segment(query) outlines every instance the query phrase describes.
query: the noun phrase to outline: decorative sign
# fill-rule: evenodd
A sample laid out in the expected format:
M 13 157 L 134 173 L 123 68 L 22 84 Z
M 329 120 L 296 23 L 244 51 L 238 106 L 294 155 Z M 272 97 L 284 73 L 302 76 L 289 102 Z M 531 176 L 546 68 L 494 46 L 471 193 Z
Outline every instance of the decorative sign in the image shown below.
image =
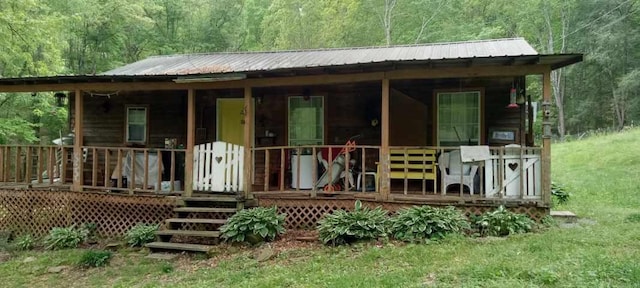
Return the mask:
M 491 128 L 489 131 L 489 143 L 494 143 L 504 144 L 513 143 L 517 142 L 518 132 L 518 128 Z
M 483 161 L 489 159 L 491 155 L 490 156 L 489 146 L 460 146 L 461 157 L 461 161 L 465 163 L 470 162 Z

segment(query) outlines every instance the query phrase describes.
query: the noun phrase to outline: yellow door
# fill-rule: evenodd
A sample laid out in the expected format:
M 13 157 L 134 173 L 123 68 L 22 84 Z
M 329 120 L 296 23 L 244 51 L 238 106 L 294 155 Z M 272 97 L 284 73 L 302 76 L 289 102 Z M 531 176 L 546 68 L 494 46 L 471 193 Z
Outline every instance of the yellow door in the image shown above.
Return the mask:
M 244 104 L 244 99 L 218 99 L 217 120 L 217 130 L 218 128 L 217 136 L 217 140 L 239 145 L 244 145 L 244 128 L 243 122 L 244 118 L 243 114 Z

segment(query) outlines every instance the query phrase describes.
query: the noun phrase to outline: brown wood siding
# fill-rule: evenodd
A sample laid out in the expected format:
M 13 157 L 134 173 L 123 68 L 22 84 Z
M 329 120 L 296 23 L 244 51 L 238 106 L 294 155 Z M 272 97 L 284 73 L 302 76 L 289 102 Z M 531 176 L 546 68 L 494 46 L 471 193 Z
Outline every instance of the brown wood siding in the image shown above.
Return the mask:
M 350 84 L 309 86 L 254 88 L 253 94 L 257 101 L 255 108 L 255 145 L 259 147 L 287 145 L 287 96 L 320 95 L 325 96 L 325 145 L 342 145 L 353 135 L 360 134 L 357 143 L 363 145 L 380 145 L 381 81 Z M 509 102 L 509 90 L 514 80 L 513 76 L 496 78 L 442 79 L 416 80 L 391 80 L 391 88 L 407 96 L 399 97 L 397 93 L 392 93 L 391 100 L 393 105 L 391 118 L 392 130 L 392 145 L 435 145 L 434 118 L 435 112 L 433 90 L 480 87 L 484 89 L 484 122 L 482 134 L 485 139 L 490 127 L 520 127 L 521 116 L 518 109 L 506 109 Z M 149 148 L 164 147 L 164 138 L 177 138 L 179 144 L 186 144 L 187 90 L 181 91 L 148 91 L 120 93 L 109 98 L 101 97 L 86 97 L 84 119 L 84 146 L 123 146 L 125 134 L 125 105 L 147 105 L 149 109 Z M 196 144 L 216 141 L 216 103 L 218 98 L 243 98 L 243 89 L 196 90 L 196 129 L 200 128 L 201 134 L 196 133 Z M 255 185 L 263 185 L 265 172 L 264 153 L 255 153 Z M 277 172 L 281 165 L 280 151 L 270 153 L 270 173 Z M 73 118 L 74 97 L 70 96 L 70 117 Z M 267 130 L 274 133 L 276 137 L 264 137 Z M 373 118 L 378 120 L 378 126 L 370 125 Z M 372 153 L 366 158 L 379 156 Z M 421 104 L 423 109 L 415 108 L 421 106 L 408 104 Z M 272 180 L 271 185 L 279 184 Z M 406 127 L 406 131 L 397 127 Z
M 390 146 L 427 146 L 428 122 L 428 106 L 422 102 L 410 97 L 403 93 L 397 90 L 391 89 L 390 100 L 390 142 Z
M 427 118 L 427 127 L 429 138 L 428 145 L 436 145 L 435 118 L 437 114 L 435 97 L 434 99 L 434 90 L 449 90 L 456 89 L 461 91 L 473 88 L 479 88 L 484 89 L 484 99 L 482 105 L 484 105 L 484 123 L 482 131 L 483 144 L 491 144 L 486 141 L 489 128 L 494 127 L 503 127 L 516 128 L 520 127 L 521 118 L 519 109 L 508 109 L 510 88 L 516 78 L 510 77 L 501 77 L 499 78 L 478 78 L 456 79 L 437 79 L 393 81 L 391 87 L 427 105 L 430 117 Z
M 163 148 L 165 138 L 177 138 L 179 144 L 185 144 L 186 138 L 186 91 L 142 91 L 136 92 L 119 93 L 110 97 L 98 96 L 85 96 L 84 107 L 83 131 L 84 135 L 84 146 L 116 147 L 125 145 L 126 113 L 125 107 L 139 105 L 147 107 L 149 115 L 148 130 L 149 139 L 145 147 L 150 148 Z M 74 112 L 72 108 L 70 114 L 73 123 Z M 75 97 L 71 96 L 69 101 L 73 103 Z M 74 107 L 72 103 L 70 107 Z

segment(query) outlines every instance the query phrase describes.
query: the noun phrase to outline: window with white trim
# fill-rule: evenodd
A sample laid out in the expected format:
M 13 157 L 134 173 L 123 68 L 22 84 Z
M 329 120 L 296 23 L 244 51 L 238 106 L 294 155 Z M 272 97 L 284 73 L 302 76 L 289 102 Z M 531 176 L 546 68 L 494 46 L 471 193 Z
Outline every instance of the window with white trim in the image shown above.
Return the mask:
M 289 98 L 288 105 L 288 137 L 290 146 L 309 145 L 322 145 L 324 141 L 324 105 L 322 96 L 294 96 Z
M 126 142 L 129 143 L 146 144 L 147 140 L 147 129 L 148 111 L 147 107 L 141 107 L 131 106 L 126 108 Z

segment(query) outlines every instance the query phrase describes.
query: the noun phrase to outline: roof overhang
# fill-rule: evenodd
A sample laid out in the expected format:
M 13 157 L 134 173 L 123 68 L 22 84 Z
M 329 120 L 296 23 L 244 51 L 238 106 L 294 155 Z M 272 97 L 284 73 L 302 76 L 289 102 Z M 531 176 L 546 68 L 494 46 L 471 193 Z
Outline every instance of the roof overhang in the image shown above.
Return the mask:
M 171 89 L 187 89 L 191 87 L 242 87 L 247 85 L 257 87 L 286 85 L 284 81 L 276 82 L 268 81 L 268 79 L 292 77 L 308 77 L 330 74 L 333 78 L 327 78 L 327 84 L 343 82 L 329 79 L 348 75 L 361 75 L 348 78 L 354 82 L 363 81 L 371 81 L 384 78 L 395 79 L 406 79 L 412 75 L 417 78 L 444 78 L 467 77 L 532 75 L 544 73 L 541 71 L 558 69 L 584 60 L 582 54 L 551 54 L 549 55 L 531 55 L 463 58 L 431 60 L 413 60 L 391 61 L 315 67 L 301 67 L 260 71 L 235 71 L 231 73 L 202 73 L 171 75 L 166 74 L 156 75 L 68 75 L 33 77 L 5 78 L 0 79 L 0 92 L 69 91 L 79 89 L 86 89 L 94 84 L 101 87 L 120 87 L 126 90 L 136 90 L 136 86 L 144 84 L 158 83 L 163 84 L 158 89 L 166 90 Z M 185 83 L 176 79 L 184 79 L 190 77 L 210 78 L 216 79 L 216 83 L 227 82 L 231 85 L 205 85 L 201 83 Z M 393 73 L 403 70 L 421 70 L 424 74 L 409 74 L 395 73 L 400 77 Z M 224 74 L 243 75 L 243 77 L 229 77 L 225 80 Z M 485 71 L 485 73 L 462 73 L 468 70 Z M 289 85 L 300 85 L 305 83 L 293 80 Z M 448 71 L 448 73 L 437 73 L 440 71 Z M 456 76 L 456 71 L 461 74 Z M 150 90 L 147 88 L 139 90 Z

